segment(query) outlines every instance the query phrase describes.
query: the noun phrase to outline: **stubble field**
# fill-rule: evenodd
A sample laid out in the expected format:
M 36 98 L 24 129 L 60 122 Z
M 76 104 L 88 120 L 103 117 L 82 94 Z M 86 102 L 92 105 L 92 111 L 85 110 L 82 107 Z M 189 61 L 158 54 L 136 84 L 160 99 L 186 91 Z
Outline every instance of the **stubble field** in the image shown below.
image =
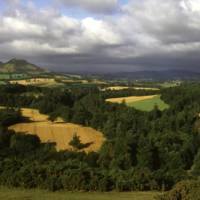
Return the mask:
M 49 121 L 47 115 L 40 114 L 38 110 L 25 108 L 21 110 L 23 116 L 30 119 L 28 120 L 31 120 L 31 122 L 25 123 L 20 123 L 10 126 L 9 129 L 18 132 L 29 134 L 37 135 L 43 143 L 47 142 L 56 143 L 56 149 L 59 150 L 72 149 L 72 148 L 69 144 L 69 143 L 72 139 L 74 135 L 75 134 L 80 137 L 80 139 L 83 144 L 90 143 L 92 144 L 88 146 L 88 147 L 83 150 L 87 152 L 94 151 L 98 151 L 105 140 L 102 133 L 94 129 L 89 127 L 85 127 L 75 124 L 69 123 L 65 123 L 60 119 L 54 122 Z

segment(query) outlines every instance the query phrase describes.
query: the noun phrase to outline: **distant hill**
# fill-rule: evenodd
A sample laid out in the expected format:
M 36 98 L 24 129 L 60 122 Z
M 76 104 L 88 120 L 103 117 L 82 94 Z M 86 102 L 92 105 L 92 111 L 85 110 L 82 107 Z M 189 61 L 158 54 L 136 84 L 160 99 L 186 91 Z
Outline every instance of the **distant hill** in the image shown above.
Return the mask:
M 181 70 L 168 70 L 164 71 L 144 71 L 128 72 L 124 72 L 105 74 L 104 73 L 103 78 L 108 79 L 118 79 L 137 80 L 147 80 L 151 81 L 151 80 L 155 81 L 164 80 L 164 81 L 169 80 L 189 80 L 200 79 L 200 73 L 191 71 Z
M 46 71 L 45 70 L 35 65 L 30 63 L 25 60 L 17 59 L 11 59 L 11 60 L 5 63 L 0 63 L 0 72 L 3 73 L 35 73 L 33 74 L 37 73 L 41 73 Z

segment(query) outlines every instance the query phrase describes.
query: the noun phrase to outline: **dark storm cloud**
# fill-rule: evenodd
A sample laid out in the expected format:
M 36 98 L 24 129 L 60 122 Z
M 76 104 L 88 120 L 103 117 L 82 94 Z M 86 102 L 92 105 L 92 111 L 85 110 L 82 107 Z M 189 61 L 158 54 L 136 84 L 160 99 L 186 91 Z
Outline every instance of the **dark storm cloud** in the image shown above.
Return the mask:
M 42 66 L 47 66 L 54 70 L 73 71 L 122 71 L 162 69 L 191 69 L 196 71 L 200 71 L 200 0 L 170 0 L 166 1 L 156 0 L 136 0 L 130 1 L 125 5 L 121 6 L 119 15 L 102 15 L 102 13 L 107 13 L 116 8 L 117 1 L 113 0 L 108 1 L 70 0 L 66 1 L 62 0 L 63 5 L 73 7 L 77 6 L 97 14 L 101 11 L 101 15 L 95 19 L 92 14 L 88 17 L 81 19 L 70 17 L 56 9 L 50 6 L 48 8 L 39 8 L 32 3 L 26 5 L 18 3 L 13 7 L 1 14 L 0 23 L 0 59 L 5 60 L 14 57 L 24 58 Z

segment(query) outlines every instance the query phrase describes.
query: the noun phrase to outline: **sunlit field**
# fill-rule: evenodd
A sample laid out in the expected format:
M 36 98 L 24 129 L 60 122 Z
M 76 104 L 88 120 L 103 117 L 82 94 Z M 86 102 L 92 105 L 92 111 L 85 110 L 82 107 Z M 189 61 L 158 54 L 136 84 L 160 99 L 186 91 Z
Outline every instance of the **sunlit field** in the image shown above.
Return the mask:
M 142 101 L 131 102 L 127 103 L 127 105 L 135 108 L 139 110 L 145 111 L 149 111 L 154 110 L 152 109 L 156 106 L 158 106 L 159 110 L 163 111 L 164 110 L 170 107 L 168 106 L 170 105 L 168 105 L 163 101 L 161 99 L 159 95 L 157 96 L 156 96 L 150 99 L 140 100 Z
M 9 129 L 18 132 L 29 134 L 37 135 L 40 139 L 43 142 L 47 142 L 56 143 L 56 149 L 59 150 L 64 150 L 73 148 L 69 145 L 69 143 L 72 139 L 74 135 L 75 134 L 80 137 L 81 142 L 85 144 L 86 143 L 91 143 L 88 147 L 84 149 L 87 152 L 94 151 L 98 151 L 103 143 L 104 142 L 104 138 L 102 133 L 95 130 L 95 129 L 74 124 L 70 123 L 64 123 L 61 118 L 54 122 L 52 122 L 48 120 L 48 116 L 43 114 L 40 114 L 38 110 L 32 109 L 25 109 L 25 108 L 21 110 L 24 117 L 28 118 L 32 121 L 31 122 L 25 123 L 20 123 L 10 126 Z
M 160 95 L 150 95 L 148 96 L 134 96 L 126 97 L 116 98 L 112 98 L 105 100 L 108 102 L 116 103 L 120 103 L 125 102 L 128 106 L 133 107 L 139 110 L 145 111 L 149 111 L 153 110 L 155 106 L 159 106 L 157 107 L 162 111 L 168 108 L 169 108 L 169 104 L 168 106 L 162 99 L 161 101 Z
M 141 87 L 137 86 L 139 87 L 135 87 L 121 86 L 110 86 L 112 87 L 107 87 L 101 90 L 104 90 L 102 91 L 111 90 L 116 91 L 128 89 L 141 90 L 155 90 L 155 91 L 159 90 L 159 88 L 145 87 Z
M 126 97 L 112 98 L 106 99 L 107 102 L 116 103 L 123 103 L 121 102 L 130 103 L 144 100 L 151 99 L 157 96 L 158 95 L 149 95 L 147 96 L 132 96 Z

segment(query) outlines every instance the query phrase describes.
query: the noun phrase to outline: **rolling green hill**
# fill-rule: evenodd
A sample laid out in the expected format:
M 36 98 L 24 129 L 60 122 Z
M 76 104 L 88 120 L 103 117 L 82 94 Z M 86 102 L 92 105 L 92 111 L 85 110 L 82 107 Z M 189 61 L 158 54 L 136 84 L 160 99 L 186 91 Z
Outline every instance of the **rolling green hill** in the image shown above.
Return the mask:
M 35 65 L 30 63 L 25 60 L 17 59 L 11 59 L 11 60 L 5 63 L 0 63 L 0 72 L 3 73 L 38 73 L 45 72 L 45 70 Z

